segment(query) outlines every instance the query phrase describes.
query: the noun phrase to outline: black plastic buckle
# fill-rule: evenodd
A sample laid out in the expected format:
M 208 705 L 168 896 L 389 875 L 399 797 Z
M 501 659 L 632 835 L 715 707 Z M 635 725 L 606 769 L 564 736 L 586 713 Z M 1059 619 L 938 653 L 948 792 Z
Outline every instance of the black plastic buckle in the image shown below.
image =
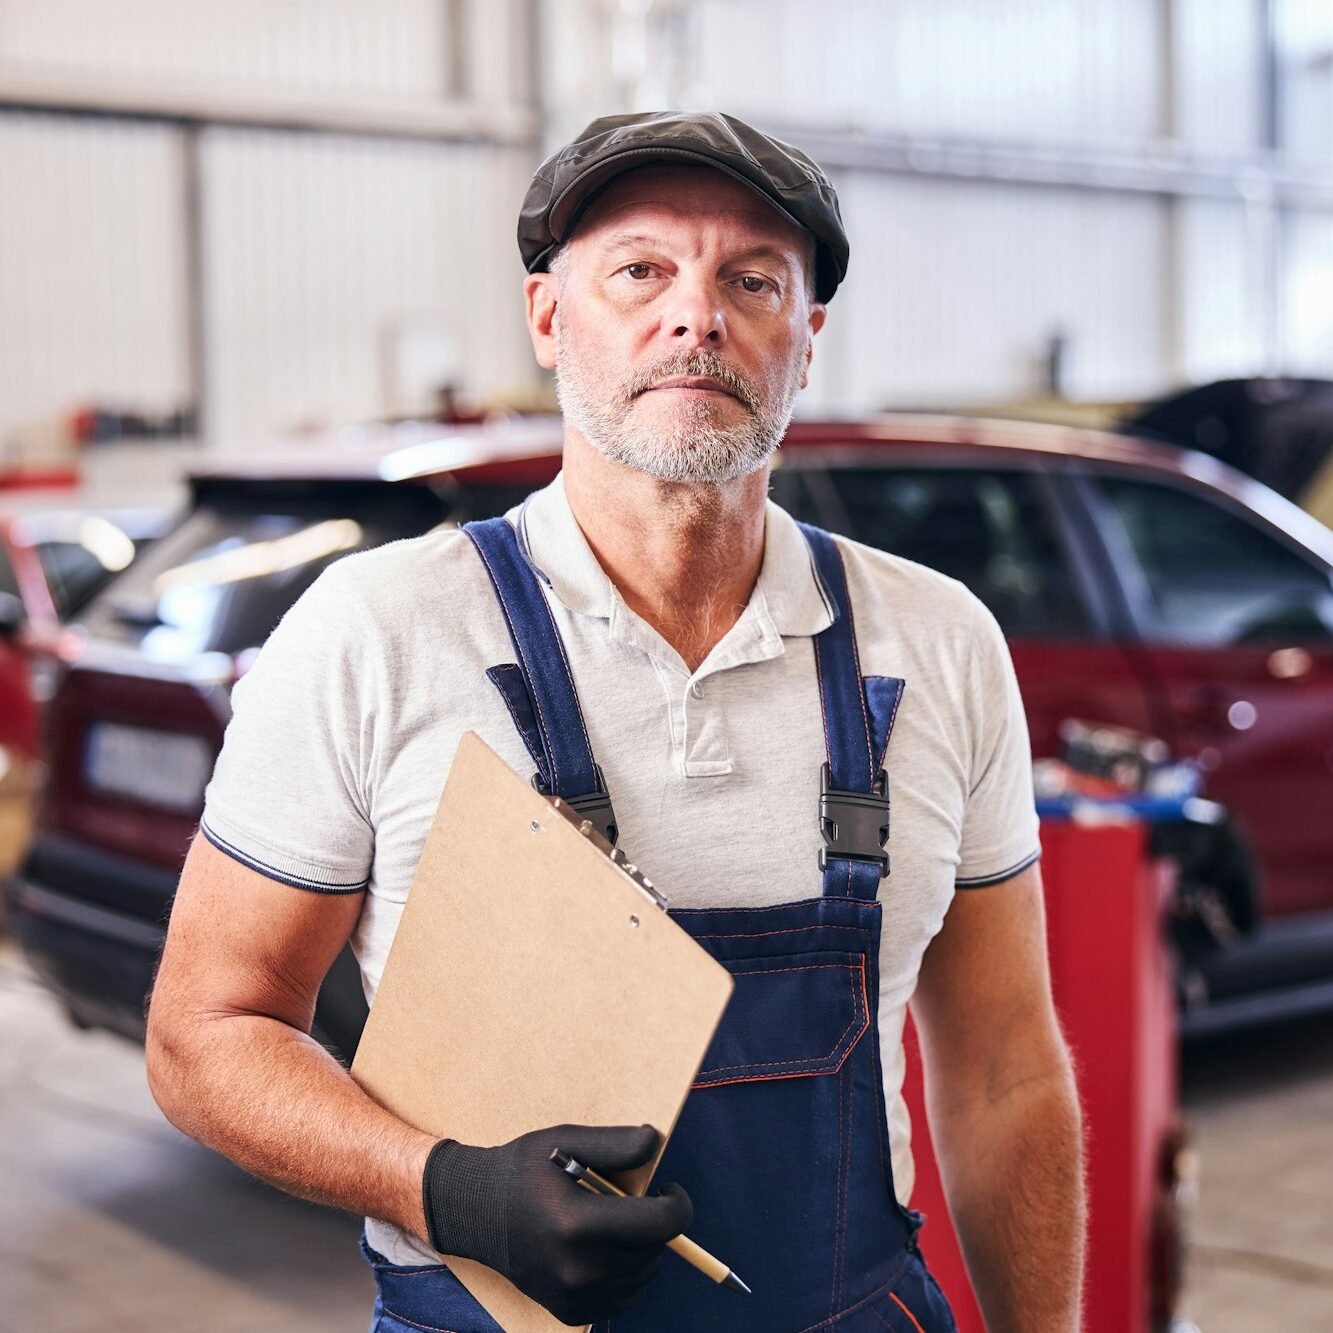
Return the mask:
M 599 789 L 580 796 L 562 798 L 565 804 L 585 819 L 591 822 L 598 833 L 613 846 L 618 842 L 618 827 L 612 803 L 601 767 L 595 763 L 594 767 Z M 548 798 L 552 794 L 539 772 L 533 775 L 532 782 L 533 787 Z
M 890 857 L 885 849 L 889 836 L 890 814 L 887 773 L 881 769 L 870 794 L 832 789 L 830 764 L 822 764 L 819 815 L 820 829 L 825 845 L 819 851 L 819 868 L 825 870 L 829 859 L 844 859 L 874 863 L 879 866 L 881 879 L 889 875 Z

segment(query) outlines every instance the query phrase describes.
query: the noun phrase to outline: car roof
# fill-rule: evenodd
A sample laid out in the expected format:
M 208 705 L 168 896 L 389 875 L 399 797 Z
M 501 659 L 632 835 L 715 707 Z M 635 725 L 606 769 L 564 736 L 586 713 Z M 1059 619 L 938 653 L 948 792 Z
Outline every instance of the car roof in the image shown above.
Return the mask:
M 995 458 L 996 463 L 1058 464 L 1063 460 L 1116 465 L 1203 484 L 1224 493 L 1333 563 L 1333 531 L 1277 493 L 1209 455 L 1133 435 L 1052 423 L 913 412 L 854 419 L 796 419 L 784 439 L 784 462 L 800 465 L 818 449 L 831 466 L 854 466 L 858 459 L 935 451 Z M 552 473 L 563 443 L 559 417 L 498 417 L 480 424 L 452 425 L 417 421 L 344 427 L 292 441 L 286 440 L 191 471 L 193 480 L 443 482 L 485 483 L 540 478 L 542 469 Z

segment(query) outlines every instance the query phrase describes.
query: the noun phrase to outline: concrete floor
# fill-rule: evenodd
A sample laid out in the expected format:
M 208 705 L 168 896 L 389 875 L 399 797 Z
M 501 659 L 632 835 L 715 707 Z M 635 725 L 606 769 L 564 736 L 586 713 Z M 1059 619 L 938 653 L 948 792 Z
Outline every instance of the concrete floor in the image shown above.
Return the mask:
M 1183 1060 L 1183 1102 L 1201 1160 L 1200 1195 L 1194 1218 L 1186 1311 L 1205 1333 L 1327 1333 L 1333 1329 L 1333 1017 L 1298 1022 L 1191 1047 Z
M 180 1329 L 195 1333 L 365 1333 L 374 1288 L 355 1248 L 360 1222 L 274 1193 L 175 1132 L 159 1115 L 145 1087 L 141 1051 L 115 1037 L 72 1030 L 48 995 L 26 974 L 11 948 L 0 941 L 0 1333 L 121 1333 Z M 1204 1333 L 1318 1333 L 1333 1329 L 1333 1019 L 1200 1047 L 1186 1056 L 1186 1106 L 1203 1166 L 1186 1312 Z

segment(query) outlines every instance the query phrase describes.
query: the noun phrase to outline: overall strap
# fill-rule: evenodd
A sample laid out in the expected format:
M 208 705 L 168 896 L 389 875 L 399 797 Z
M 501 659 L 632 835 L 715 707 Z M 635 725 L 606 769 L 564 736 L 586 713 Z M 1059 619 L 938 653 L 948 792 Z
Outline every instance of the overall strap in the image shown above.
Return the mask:
M 821 529 L 802 523 L 801 529 L 810 546 L 819 579 L 835 617 L 813 640 L 828 758 L 822 768 L 819 819 L 824 844 L 819 857 L 825 895 L 875 899 L 881 879 L 889 873 L 888 841 L 890 817 L 890 793 L 883 761 L 905 683 L 899 678 L 862 677 L 843 560 L 833 539 Z
M 602 772 L 595 760 L 562 639 L 534 571 L 519 546 L 515 529 L 505 518 L 496 518 L 464 524 L 463 530 L 476 547 L 492 583 L 518 660 L 489 668 L 487 674 L 501 694 L 537 768 L 533 784 L 546 794 L 557 796 L 589 818 L 613 844 L 616 840 L 616 822 Z

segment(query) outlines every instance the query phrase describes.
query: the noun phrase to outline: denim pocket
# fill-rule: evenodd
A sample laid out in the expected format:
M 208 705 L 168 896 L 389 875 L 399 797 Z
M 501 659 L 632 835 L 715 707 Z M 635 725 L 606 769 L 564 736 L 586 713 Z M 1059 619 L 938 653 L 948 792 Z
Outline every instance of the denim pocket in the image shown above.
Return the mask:
M 853 1311 L 836 1325 L 839 1333 L 884 1333 L 885 1328 L 894 1333 L 957 1333 L 957 1327 L 946 1298 L 919 1258 L 913 1256 L 890 1290 L 879 1295 L 866 1306 Z
M 870 1025 L 864 955 L 817 954 L 735 960 L 727 965 L 736 984 L 724 1019 L 703 1061 L 692 1088 L 700 1089 L 734 1083 L 836 1074 Z

